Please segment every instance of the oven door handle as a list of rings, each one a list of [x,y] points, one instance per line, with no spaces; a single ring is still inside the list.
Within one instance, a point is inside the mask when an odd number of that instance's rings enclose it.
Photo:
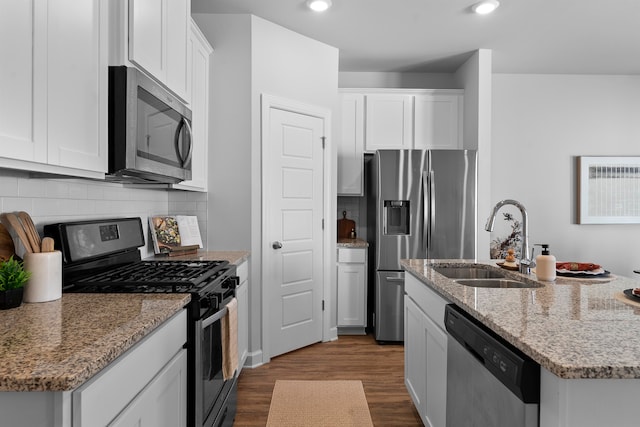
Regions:
[[[208,317],[202,321],[202,329],[205,329],[214,323],[218,321],[227,314],[228,309],[225,306],[223,309]]]

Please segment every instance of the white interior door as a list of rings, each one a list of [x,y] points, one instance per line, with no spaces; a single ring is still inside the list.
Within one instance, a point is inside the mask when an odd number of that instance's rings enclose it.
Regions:
[[[263,294],[268,306],[268,355],[273,357],[322,340],[323,260],[323,150],[324,122],[322,118],[271,107],[263,120],[268,120],[268,131],[264,136],[263,144],[264,168],[263,172],[264,182],[263,201],[265,218],[263,234],[264,238],[264,261]]]

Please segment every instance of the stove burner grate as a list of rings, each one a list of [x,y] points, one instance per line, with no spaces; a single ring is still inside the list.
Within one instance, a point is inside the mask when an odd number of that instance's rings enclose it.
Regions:
[[[120,289],[127,286],[149,287],[154,288],[165,287],[171,287],[175,290],[179,288],[189,290],[214,277],[223,273],[229,261],[143,261],[126,265],[76,280],[74,284],[88,286],[109,286],[113,289]]]

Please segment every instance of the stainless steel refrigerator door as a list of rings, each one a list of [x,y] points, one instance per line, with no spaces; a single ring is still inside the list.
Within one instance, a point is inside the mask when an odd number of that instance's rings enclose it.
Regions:
[[[430,155],[430,171],[423,176],[428,177],[426,201],[429,201],[429,217],[426,229],[427,243],[428,248],[426,257],[433,259],[443,259],[476,258],[476,228],[477,220],[476,197],[476,152],[469,150],[431,150]]]
[[[373,164],[373,180],[372,184],[376,201],[376,259],[375,265],[377,270],[402,270],[398,260],[405,258],[426,258],[426,244],[423,231],[423,203],[422,172],[428,170],[429,160],[429,151],[421,150],[380,150],[375,153]],[[403,209],[407,209],[409,213],[407,218]]]
[[[378,271],[375,280],[376,287],[375,292],[375,339],[379,341],[404,341],[404,272],[398,271],[393,272],[387,271]]]

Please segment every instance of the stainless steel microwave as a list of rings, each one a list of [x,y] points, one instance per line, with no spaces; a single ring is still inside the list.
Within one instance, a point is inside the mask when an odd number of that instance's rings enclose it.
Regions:
[[[182,102],[163,87],[137,69],[124,66],[110,66],[109,71],[109,100],[108,121],[109,143],[109,178],[121,181],[136,181],[170,183],[175,183],[191,179],[191,160],[193,145],[191,126],[191,112]]]

